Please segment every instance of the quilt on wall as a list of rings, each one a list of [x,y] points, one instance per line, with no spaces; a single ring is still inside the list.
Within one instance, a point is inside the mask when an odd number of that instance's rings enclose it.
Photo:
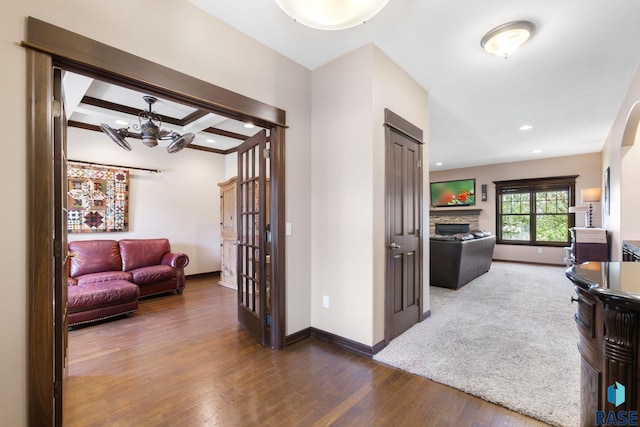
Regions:
[[[128,231],[128,197],[129,171],[121,169],[91,165],[85,165],[69,163],[67,172],[68,188],[67,204],[68,212],[68,233],[75,233],[118,232]]]

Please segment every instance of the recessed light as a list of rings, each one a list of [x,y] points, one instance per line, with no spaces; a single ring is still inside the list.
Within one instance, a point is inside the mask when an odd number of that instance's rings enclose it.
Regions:
[[[213,139],[207,139],[206,142],[210,143],[214,143],[217,142]]]
[[[535,154],[540,153],[543,151],[541,149],[537,149],[532,151],[534,152],[532,153],[537,153]]]
[[[245,123],[244,126],[245,128],[250,129],[255,127],[254,124],[250,123]]]
[[[128,124],[128,122],[124,120],[116,120],[115,123],[119,125],[127,126]]]
[[[441,166],[444,164],[442,162],[438,162],[437,161],[436,166]]]
[[[523,131],[525,130],[529,130],[533,127],[530,125],[523,125],[518,129]]]

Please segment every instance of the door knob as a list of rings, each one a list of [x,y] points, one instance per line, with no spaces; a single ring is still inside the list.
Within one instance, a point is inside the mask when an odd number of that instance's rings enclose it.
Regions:
[[[393,250],[394,250],[402,248],[402,246],[398,245],[394,242],[389,245],[389,247]]]

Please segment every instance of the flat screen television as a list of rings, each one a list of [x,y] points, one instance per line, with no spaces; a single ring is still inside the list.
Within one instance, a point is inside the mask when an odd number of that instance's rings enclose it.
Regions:
[[[443,207],[468,206],[475,205],[475,179],[461,179],[463,180],[458,180],[439,182],[434,182],[430,184],[431,196],[431,205],[434,207]]]

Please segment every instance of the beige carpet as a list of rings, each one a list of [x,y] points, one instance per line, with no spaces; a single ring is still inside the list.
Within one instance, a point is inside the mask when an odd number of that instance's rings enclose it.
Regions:
[[[557,426],[571,427],[579,425],[580,357],[576,346],[578,334],[573,318],[576,307],[569,302],[573,293],[573,285],[564,275],[565,268],[500,262],[494,262],[490,271],[458,290],[430,287],[431,317],[416,325],[394,340],[384,349],[374,356],[376,360],[425,377]]]

